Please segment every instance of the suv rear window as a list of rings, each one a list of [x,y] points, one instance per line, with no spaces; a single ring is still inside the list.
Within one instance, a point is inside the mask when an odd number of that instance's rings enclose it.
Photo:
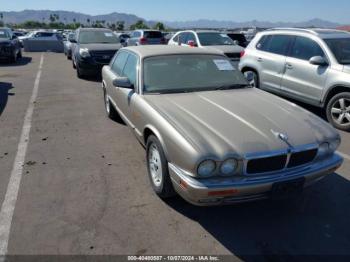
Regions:
[[[280,35],[269,35],[267,36],[263,36],[257,45],[257,49],[260,50],[280,55],[286,55],[287,52],[289,47],[290,42],[293,37],[294,36]]]
[[[144,33],[144,37],[147,38],[162,38],[163,36],[163,34],[159,31],[145,31]]]

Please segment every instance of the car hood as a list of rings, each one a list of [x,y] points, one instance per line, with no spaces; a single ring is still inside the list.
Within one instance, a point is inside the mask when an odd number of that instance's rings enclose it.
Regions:
[[[0,44],[6,44],[11,43],[11,41],[7,39],[0,39]]]
[[[326,140],[338,137],[337,132],[327,123],[311,113],[295,105],[263,91],[251,88],[246,89],[190,93],[157,95],[145,95],[145,100],[166,119],[170,122],[175,129],[181,134],[198,150],[206,154],[213,154],[224,157],[227,152],[233,152],[242,156],[252,153],[265,152],[277,150],[286,150],[290,147],[279,138],[277,132],[287,135],[289,144],[294,147],[312,144],[318,144]]]
[[[239,53],[245,49],[240,46],[236,45],[219,45],[217,46],[206,46],[205,48],[218,50],[224,53]]]
[[[79,44],[80,48],[86,48],[92,51],[103,51],[114,50],[118,50],[123,47],[122,46],[121,44]]]

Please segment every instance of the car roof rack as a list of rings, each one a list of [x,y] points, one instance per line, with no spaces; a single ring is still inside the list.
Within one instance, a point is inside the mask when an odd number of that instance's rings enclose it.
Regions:
[[[315,31],[311,29],[299,28],[284,28],[280,27],[282,28],[273,28],[265,30],[267,31],[294,31],[294,32],[296,31],[301,32],[308,33],[312,34],[317,35],[317,31],[316,33]]]
[[[346,31],[342,30],[333,29],[315,28],[309,29],[311,28],[272,28],[270,29],[265,30],[268,31],[285,31],[302,32],[311,34],[315,35],[319,35],[323,33],[329,33],[327,32],[334,33],[346,33]]]

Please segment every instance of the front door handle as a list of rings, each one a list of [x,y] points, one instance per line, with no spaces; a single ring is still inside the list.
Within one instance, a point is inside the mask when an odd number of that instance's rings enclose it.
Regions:
[[[263,60],[263,59],[259,57],[257,60],[258,62],[262,62]]]
[[[290,69],[289,70],[293,69],[293,66],[291,64],[287,63],[286,65],[286,69]]]

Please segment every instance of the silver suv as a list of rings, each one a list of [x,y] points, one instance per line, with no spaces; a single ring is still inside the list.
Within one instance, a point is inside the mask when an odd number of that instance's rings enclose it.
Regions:
[[[329,121],[332,125],[341,130],[350,131],[350,33],[342,31],[321,29],[303,29],[288,28],[284,29],[271,29],[258,34],[253,40],[242,55],[241,61],[239,65],[240,70],[251,80],[251,84],[259,88],[287,97],[320,107],[325,109]]]

